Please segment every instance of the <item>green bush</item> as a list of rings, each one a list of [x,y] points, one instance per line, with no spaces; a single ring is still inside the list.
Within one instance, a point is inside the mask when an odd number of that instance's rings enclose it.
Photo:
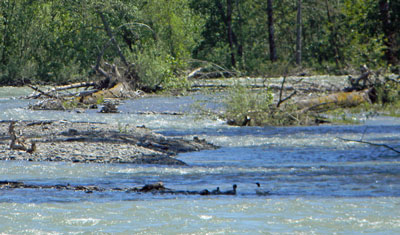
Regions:
[[[248,120],[252,120],[254,126],[255,125],[263,123],[268,120],[271,109],[270,107],[273,101],[273,97],[271,92],[264,90],[252,91],[241,85],[235,85],[235,87],[230,90],[224,101],[225,109],[226,107],[225,117],[230,123],[238,125],[242,125]]]
[[[273,101],[273,96],[271,91],[265,90],[252,90],[240,85],[237,85],[229,91],[224,101],[226,110],[224,116],[228,120],[228,124],[242,126],[246,125],[253,126],[281,126],[304,125],[313,125],[320,119],[316,112],[299,110],[295,104],[289,103],[276,108],[276,104]]]

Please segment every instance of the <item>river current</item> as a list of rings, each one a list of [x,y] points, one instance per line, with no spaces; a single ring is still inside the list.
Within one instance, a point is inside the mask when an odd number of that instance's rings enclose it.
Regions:
[[[87,164],[5,161],[0,162],[0,180],[12,180],[35,184],[62,184],[97,185],[105,188],[141,186],[145,184],[161,181],[168,187],[178,190],[231,189],[233,184],[238,184],[238,194],[234,196],[167,195],[118,192],[95,192],[88,194],[83,192],[28,189],[0,190],[0,233],[13,234],[30,233],[41,234],[89,233],[144,234],[357,234],[361,233],[384,234],[400,234],[400,157],[385,148],[354,142],[346,142],[339,138],[368,141],[400,148],[400,119],[385,117],[361,118],[361,125],[294,127],[228,127],[222,120],[202,118],[190,114],[194,100],[206,98],[201,95],[182,97],[152,97],[126,101],[119,106],[120,114],[102,114],[94,110],[85,112],[37,111],[27,110],[27,105],[36,101],[21,100],[12,98],[29,93],[25,88],[0,88],[0,120],[45,120],[96,121],[119,124],[122,128],[126,125],[138,126],[143,125],[165,135],[203,138],[221,147],[220,149],[181,154],[177,156],[189,166],[171,166],[112,164]],[[256,195],[256,182],[260,183],[263,190],[271,192],[266,196]],[[211,100],[207,107],[214,110],[222,108]],[[183,112],[187,115],[164,115],[157,112]],[[143,114],[150,111],[156,113]]]

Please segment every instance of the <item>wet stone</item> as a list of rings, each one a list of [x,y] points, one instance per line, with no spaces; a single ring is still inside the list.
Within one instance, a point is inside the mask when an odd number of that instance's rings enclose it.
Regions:
[[[6,136],[0,146],[0,159],[35,161],[66,161],[80,163],[121,163],[144,164],[179,165],[185,165],[185,163],[173,157],[182,152],[197,151],[218,148],[204,140],[196,138],[189,140],[188,139],[167,137],[153,132],[146,128],[140,127],[138,128],[127,125],[126,130],[122,133],[119,129],[118,124],[94,123],[60,121],[46,122],[46,130],[40,125],[27,121],[25,122],[17,122],[15,126],[17,132],[26,138],[33,137],[37,147],[37,151],[31,154],[24,151],[18,151],[10,149],[10,137]],[[0,124],[0,133],[8,133],[9,124],[6,121]]]

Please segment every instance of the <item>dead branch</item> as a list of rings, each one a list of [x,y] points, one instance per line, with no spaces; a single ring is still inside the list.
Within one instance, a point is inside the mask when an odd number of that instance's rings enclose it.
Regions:
[[[12,121],[9,126],[9,133],[11,140],[10,145],[10,149],[16,150],[20,150],[25,151],[31,154],[32,153],[36,151],[36,143],[34,142],[32,142],[30,147],[29,148],[26,140],[27,139],[22,136],[21,137],[17,137],[15,130],[15,121]]]
[[[284,86],[286,79],[286,77],[284,77],[282,81],[282,82],[279,94],[279,99],[276,106],[278,109],[282,103],[292,98],[297,92],[295,89],[289,96],[288,96],[282,99],[282,97]]]
[[[351,76],[349,76],[348,81],[350,83],[350,87],[346,87],[343,91],[358,91],[373,87],[374,86],[382,82],[379,78],[379,72],[375,73],[369,69],[366,65],[364,65],[360,67],[360,70],[361,74],[358,78],[354,78]],[[370,75],[375,75],[374,78],[369,78],[372,76]]]
[[[190,72],[187,77],[188,79],[197,78],[201,72],[204,68],[205,67],[200,67],[198,68],[197,68]]]
[[[281,103],[283,91],[285,80],[286,82],[286,77],[287,76],[283,77],[280,90],[279,95],[279,99],[276,106],[278,109]]]
[[[102,12],[99,12],[99,14],[103,23],[104,28],[107,34],[114,46],[117,51],[117,52],[125,66],[129,67],[129,64],[126,59],[122,52],[122,51],[119,46],[112,32],[107,20]]]
[[[295,95],[297,94],[297,92],[295,89],[291,94],[280,101],[280,105],[281,104],[286,101],[290,99]]]
[[[229,70],[220,65],[207,61],[199,60],[195,59],[188,62],[196,63],[199,63],[206,64],[202,67],[200,67],[195,69],[191,72],[189,73],[187,78],[190,79],[196,79],[194,78],[200,79],[204,79],[219,78],[223,77],[225,78],[232,77],[238,74],[237,72]]]
[[[85,87],[85,88],[93,86],[97,85],[96,84],[95,82],[82,82],[78,83],[74,83],[69,85],[62,86],[58,86],[51,89],[45,92],[49,92],[60,91],[72,89],[81,88]]]
[[[300,79],[293,82],[292,83],[293,85],[301,83],[304,79],[304,78],[305,77],[301,78]]]
[[[41,97],[42,95],[51,98],[56,98],[54,99],[60,98],[66,96],[76,96],[74,95],[81,93],[79,92],[75,93],[71,93],[67,95],[63,94],[52,94],[61,91],[70,90],[68,89],[87,88],[93,86],[97,85],[96,84],[95,82],[81,82],[79,83],[74,83],[69,85],[61,86],[54,87],[45,91],[43,91],[37,87],[29,85],[28,86],[32,89],[40,93],[36,94],[32,94],[22,98],[27,99],[37,99]]]
[[[111,41],[110,39],[103,47],[101,51],[100,52],[97,57],[96,64],[93,69],[95,70],[93,71],[97,71],[99,67],[105,51],[108,47]]]
[[[395,149],[392,147],[388,145],[384,144],[380,144],[366,141],[360,140],[355,140],[347,139],[339,137],[335,137],[337,138],[344,141],[351,142],[355,142],[360,143],[367,144],[372,146],[383,147],[396,153],[400,154],[400,151]]]
[[[58,97],[53,95],[48,92],[45,92],[38,88],[34,86],[30,85],[27,86],[34,90],[38,92],[43,95],[53,99],[58,99]]]

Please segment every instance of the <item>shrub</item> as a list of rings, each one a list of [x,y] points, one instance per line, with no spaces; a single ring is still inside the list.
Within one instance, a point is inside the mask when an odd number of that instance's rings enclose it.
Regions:
[[[225,117],[231,124],[240,125],[248,125],[250,120],[252,125],[255,125],[263,123],[269,119],[270,107],[272,103],[273,99],[272,93],[267,90],[252,91],[241,85],[235,85],[235,87],[228,91],[228,94],[224,101],[224,104],[226,108]]]
[[[317,112],[300,110],[294,103],[288,103],[285,105],[278,108],[273,101],[273,95],[271,91],[267,90],[251,90],[242,85],[237,85],[229,91],[224,101],[226,109],[224,116],[228,121],[228,124],[242,126],[246,125],[253,126],[280,126],[303,125],[310,125],[315,124],[321,120]]]

